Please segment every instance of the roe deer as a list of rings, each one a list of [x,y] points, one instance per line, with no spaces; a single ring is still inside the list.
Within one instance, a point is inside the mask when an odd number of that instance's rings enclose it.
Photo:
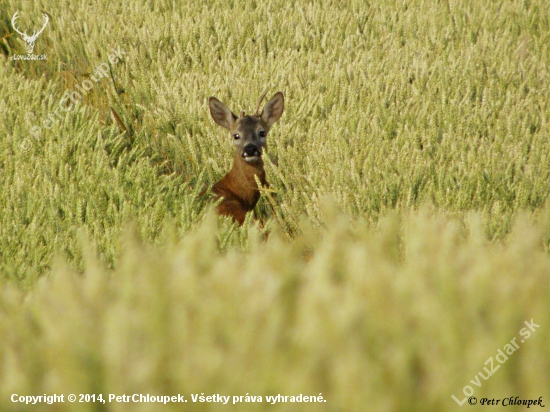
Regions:
[[[269,101],[260,113],[258,113],[262,101],[266,93],[261,96],[258,102],[255,115],[246,115],[242,111],[239,118],[227,107],[215,97],[210,97],[209,102],[210,113],[215,122],[229,131],[232,137],[235,148],[233,168],[219,181],[213,185],[212,190],[217,198],[224,197],[217,208],[219,214],[232,217],[242,226],[247,212],[252,211],[258,201],[260,194],[255,178],[256,175],[262,185],[267,185],[262,156],[262,151],[266,144],[266,137],[271,127],[282,115],[284,108],[284,95],[279,91]]]

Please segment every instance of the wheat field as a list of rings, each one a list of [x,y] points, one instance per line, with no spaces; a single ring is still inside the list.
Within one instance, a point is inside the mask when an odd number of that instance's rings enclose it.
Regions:
[[[502,1],[311,1],[296,3],[273,0],[91,2],[0,0],[0,411],[264,411],[441,411],[467,409],[473,396],[479,409],[492,399],[539,400],[550,404],[550,201],[550,4],[544,0]],[[258,96],[266,89],[269,96],[280,90],[285,94],[285,113],[269,134],[265,165],[269,186],[242,228],[214,214],[212,200],[200,194],[230,170],[233,155],[230,137],[208,115],[208,97],[216,96],[236,112],[253,113]],[[36,39],[33,53],[45,59],[23,61],[27,45],[11,23],[18,11],[17,29],[30,35],[49,21]],[[187,403],[124,402],[124,395],[183,396]],[[64,402],[25,404],[19,399],[63,394]],[[68,394],[103,396],[83,402],[68,402]],[[200,396],[228,396],[228,402],[200,402]],[[525,410],[520,403],[505,410]]]

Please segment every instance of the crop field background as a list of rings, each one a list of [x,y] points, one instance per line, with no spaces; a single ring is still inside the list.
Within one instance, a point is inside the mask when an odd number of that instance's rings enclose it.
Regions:
[[[440,411],[479,408],[482,398],[541,399],[550,406],[550,27],[550,3],[544,0],[504,1],[259,1],[107,1],[89,2],[0,0],[0,411],[266,411]],[[213,214],[212,201],[201,194],[232,167],[231,137],[209,117],[208,96],[216,96],[236,112],[252,113],[262,91],[285,93],[285,113],[269,134],[265,163],[269,186],[243,228]],[[11,396],[55,394],[183,394],[188,403],[65,403],[28,405],[11,402]],[[45,12],[50,21],[36,41],[34,55],[47,55],[47,60],[17,60],[27,49],[10,22],[19,10],[18,27],[29,34],[43,25]],[[242,402],[226,404],[192,402],[192,394],[243,396]],[[323,403],[269,403],[266,396],[323,396]],[[479,405],[467,404],[471,392]],[[506,410],[524,410],[526,406],[508,406]]]

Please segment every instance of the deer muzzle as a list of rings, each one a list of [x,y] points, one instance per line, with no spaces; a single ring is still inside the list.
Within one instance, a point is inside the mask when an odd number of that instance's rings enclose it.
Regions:
[[[252,144],[247,144],[244,148],[242,154],[242,156],[246,162],[250,163],[251,162],[256,162],[260,158],[262,154],[261,151],[256,145]]]

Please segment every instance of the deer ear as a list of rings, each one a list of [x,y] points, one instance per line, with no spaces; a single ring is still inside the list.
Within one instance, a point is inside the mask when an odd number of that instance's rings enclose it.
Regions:
[[[277,92],[269,101],[265,106],[263,110],[261,115],[261,119],[267,127],[268,129],[282,116],[284,109],[284,97],[282,92]]]
[[[215,97],[210,97],[209,102],[209,106],[211,115],[214,121],[219,125],[231,131],[235,121],[237,120],[237,115],[233,114],[231,110]]]

